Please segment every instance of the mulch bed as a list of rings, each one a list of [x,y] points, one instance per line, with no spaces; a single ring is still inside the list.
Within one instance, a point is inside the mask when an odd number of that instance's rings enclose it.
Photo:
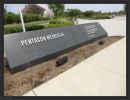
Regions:
[[[11,74],[8,68],[8,66],[4,66],[4,96],[20,96],[24,94],[34,88],[44,83],[60,74],[73,67],[77,64],[89,57],[93,55],[99,51],[110,45],[119,40],[124,37],[122,36],[110,36],[102,39],[103,40],[105,40],[105,43],[103,45],[99,45],[99,40],[87,45],[85,45],[70,52],[64,54],[54,59],[52,59],[48,61],[37,65],[29,68],[23,71],[21,71],[15,74]],[[57,59],[58,59],[64,56],[68,56],[68,62],[63,65],[59,67],[56,67],[56,63]]]

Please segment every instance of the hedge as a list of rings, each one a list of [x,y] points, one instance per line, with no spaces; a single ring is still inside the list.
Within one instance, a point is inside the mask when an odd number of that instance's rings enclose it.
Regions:
[[[111,16],[107,15],[96,15],[91,18],[95,19],[111,19]]]
[[[25,14],[23,15],[24,21],[25,23],[35,21],[46,20],[50,20],[50,17],[45,17],[36,15],[28,14],[29,15]]]
[[[20,23],[20,15],[12,13],[13,12],[7,12],[9,13],[5,13],[4,16],[4,24],[11,24],[16,23]],[[35,21],[46,20],[50,20],[50,17],[45,17],[33,14],[23,14],[23,18],[25,23]]]
[[[67,20],[63,19],[65,20],[61,19],[54,19],[50,21],[48,26],[49,28],[54,27],[61,27],[66,26],[73,25],[73,22],[72,22],[68,20]]]
[[[22,32],[23,30],[21,25],[17,25],[13,26],[4,26],[4,34],[8,34],[13,33]],[[42,25],[37,25],[33,24],[31,25],[25,25],[26,31],[29,31],[42,29],[46,28]]]
[[[9,13],[5,13],[4,16],[4,24],[6,24],[19,23],[20,21],[20,20],[19,16],[11,12],[7,12]]]

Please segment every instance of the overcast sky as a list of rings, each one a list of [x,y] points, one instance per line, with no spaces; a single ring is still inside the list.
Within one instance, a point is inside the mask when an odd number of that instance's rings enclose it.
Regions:
[[[80,11],[92,10],[96,11],[109,12],[118,11],[123,10],[124,4],[65,4],[65,9],[69,9],[76,8],[82,10]],[[18,9],[17,4],[5,4],[6,6],[7,11],[12,11],[10,12],[18,13]],[[23,8],[25,7],[25,4],[20,4],[20,7]],[[44,4],[45,6],[47,5],[45,4]]]

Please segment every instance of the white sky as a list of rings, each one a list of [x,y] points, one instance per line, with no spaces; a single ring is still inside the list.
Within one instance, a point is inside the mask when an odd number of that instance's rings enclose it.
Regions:
[[[82,10],[80,11],[92,10],[96,11],[109,12],[118,11],[123,10],[124,4],[65,4],[65,9],[69,9],[76,8]],[[7,4],[3,5],[6,6],[7,11],[12,11],[10,12],[18,13],[18,9],[17,4]],[[25,4],[20,4],[21,9],[25,7]],[[43,5],[47,7],[47,4],[45,4]]]

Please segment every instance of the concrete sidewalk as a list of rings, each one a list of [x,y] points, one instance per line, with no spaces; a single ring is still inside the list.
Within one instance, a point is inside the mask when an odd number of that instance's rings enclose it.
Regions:
[[[104,49],[92,56],[82,62],[70,69],[56,77],[45,83],[36,88],[22,96],[126,96],[126,38],[124,38],[120,40]]]
[[[108,36],[118,36],[116,35],[126,36],[126,16],[119,16],[121,17],[116,17],[113,19],[107,19],[93,20],[82,19],[78,19],[78,23],[80,24],[89,23],[95,22],[99,22],[102,27],[108,32]]]

